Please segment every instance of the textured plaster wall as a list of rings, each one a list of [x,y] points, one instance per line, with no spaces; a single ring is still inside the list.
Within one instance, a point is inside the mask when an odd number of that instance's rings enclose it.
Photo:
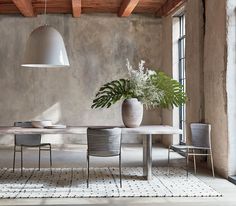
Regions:
[[[227,82],[227,98],[228,122],[229,152],[228,165],[229,172],[228,170],[229,175],[236,175],[236,126],[235,128],[236,122],[236,92],[235,94],[236,86],[236,69],[235,71],[236,65],[236,20],[236,1],[234,0],[227,0],[227,54],[228,58],[227,59],[227,78],[226,76]]]
[[[226,46],[226,1],[224,0],[215,2],[215,0],[206,0],[205,8],[206,10],[205,35],[204,42],[204,88],[205,110],[205,121],[211,123],[212,127],[212,141],[213,153],[215,165],[216,170],[222,175],[226,177],[228,176],[228,133],[227,126],[228,128],[227,109],[226,77],[226,61],[227,57]]]
[[[165,72],[169,75],[172,76],[172,32],[172,18],[171,16],[167,16],[167,17],[162,18],[163,30],[163,34],[162,38],[163,44],[162,63],[162,67],[164,71]],[[163,109],[162,112],[162,124],[172,125],[173,124],[172,117],[172,112],[171,110]],[[166,145],[170,145],[172,142],[172,135],[163,135],[162,140],[162,142]]]
[[[1,90],[0,95],[0,125],[12,125],[14,121],[37,119],[50,119],[57,123],[62,123],[68,125],[122,125],[120,108],[121,104],[116,104],[109,109],[99,110],[92,110],[90,107],[94,96],[99,87],[106,82],[126,76],[126,58],[129,58],[131,63],[137,65],[139,60],[144,59],[148,68],[160,68],[161,64],[162,40],[162,25],[159,19],[147,16],[137,15],[127,18],[119,18],[115,15],[103,14],[97,15],[82,15],[80,19],[73,18],[69,15],[48,15],[47,20],[48,24],[53,25],[63,36],[71,65],[69,69],[25,69],[20,67],[27,38],[32,30],[44,23],[44,17],[30,18],[23,18],[19,16],[0,16],[0,86]],[[144,119],[143,123],[150,124],[160,123],[160,114],[156,111],[149,111],[144,113]],[[72,138],[70,135],[66,140],[59,135],[53,139],[55,143],[76,142],[80,142],[85,137],[77,138]],[[0,136],[0,144],[4,144],[13,143],[13,138],[9,136]],[[132,141],[128,138],[125,138],[127,142]],[[50,134],[50,140],[53,141]]]
[[[162,39],[163,43],[162,64],[162,67],[163,71],[173,78],[178,80],[178,63],[176,62],[176,58],[178,62],[178,56],[176,56],[176,52],[177,54],[179,53],[175,51],[178,50],[177,40],[178,36],[178,32],[175,31],[180,27],[176,23],[174,27],[173,25],[173,21],[174,23],[172,16],[168,16],[163,18],[162,17],[163,31],[163,35]],[[179,127],[178,122],[179,124],[178,115],[178,108],[174,108],[173,110],[171,109],[162,109],[162,124],[169,125],[171,125],[178,128]],[[179,135],[163,135],[162,138],[162,143],[167,146],[171,144],[178,144],[179,140]]]
[[[204,47],[203,49],[204,44],[203,40],[204,32],[203,12],[204,12],[202,1],[198,0],[189,0],[186,5],[186,65],[186,91],[188,96],[188,100],[186,106],[186,116],[187,126],[186,130],[187,137],[190,137],[190,131],[189,127],[190,123],[195,122],[201,122],[204,118],[204,87],[203,64],[203,57]],[[186,140],[189,141],[189,138]]]
[[[235,70],[235,52],[228,56],[228,64],[227,66],[226,22],[226,0],[219,1],[213,0],[207,0],[203,1],[197,0],[188,0],[185,6],[186,16],[186,79],[187,94],[189,99],[187,103],[187,141],[189,142],[190,133],[189,130],[189,124],[192,122],[206,122],[212,124],[212,143],[214,160],[216,171],[223,176],[227,177],[229,173],[235,173],[235,164],[231,162],[235,161],[235,147],[236,143],[235,134],[235,111],[235,88],[236,77]],[[172,48],[170,35],[172,26],[171,16],[163,18],[163,32],[168,31],[168,34],[165,38],[163,33],[163,37],[165,45],[163,53],[166,54],[163,58],[163,66],[170,75],[174,62],[171,63]],[[232,32],[228,36],[228,53],[235,50],[235,0],[229,0],[228,5],[228,14],[232,17],[228,29]],[[173,123],[172,118],[174,113],[163,111],[163,122]],[[229,125],[229,137],[228,134],[228,121],[234,120]],[[162,140],[168,144],[172,142],[164,140]],[[226,71],[228,71],[227,76],[226,80]],[[227,83],[227,93],[226,90],[226,81]],[[227,118],[227,111],[229,115]],[[231,69],[229,70],[229,64]]]
[[[227,57],[226,46],[226,0],[219,1],[211,0],[200,1],[198,0],[189,0],[186,6],[186,64],[187,92],[189,99],[187,106],[187,126],[192,122],[204,122],[212,124],[212,144],[215,170],[224,177],[228,177],[228,129],[227,106],[226,77],[226,72],[227,68],[226,61]],[[188,129],[187,134],[190,138],[190,133]]]

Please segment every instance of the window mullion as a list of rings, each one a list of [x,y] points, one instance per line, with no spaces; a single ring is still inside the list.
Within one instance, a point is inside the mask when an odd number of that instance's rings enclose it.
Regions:
[[[184,91],[186,91],[186,87],[185,66],[185,26],[185,16],[184,14],[180,16],[179,17],[179,31],[178,48],[178,52],[179,70],[179,81],[183,86]],[[185,105],[183,105],[179,107],[179,128],[183,130],[183,134],[180,135],[180,144],[181,144],[185,143],[185,125],[186,121],[185,112]]]

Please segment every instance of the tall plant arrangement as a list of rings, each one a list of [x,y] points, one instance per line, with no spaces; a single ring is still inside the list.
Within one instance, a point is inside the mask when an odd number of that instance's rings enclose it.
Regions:
[[[119,100],[123,100],[131,98],[136,98],[147,108],[157,108],[157,107],[170,109],[175,106],[177,107],[185,103],[187,99],[186,93],[184,92],[183,87],[179,82],[173,79],[167,75],[163,72],[159,71],[150,70],[144,67],[145,61],[141,60],[139,64],[138,69],[133,69],[133,68],[128,59],[127,60],[128,79],[122,79],[114,80],[105,84],[100,88],[95,97],[93,101],[92,108],[108,108]]]

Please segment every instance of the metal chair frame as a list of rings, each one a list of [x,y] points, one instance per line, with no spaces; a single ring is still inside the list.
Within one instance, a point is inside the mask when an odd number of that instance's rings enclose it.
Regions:
[[[120,133],[120,139],[119,152],[118,154],[110,155],[102,155],[90,154],[89,148],[89,144],[88,142],[87,157],[87,188],[89,187],[90,171],[89,172],[90,164],[90,156],[99,157],[110,157],[119,156],[119,172],[120,186],[122,189],[122,175],[121,166],[122,168],[121,163],[122,165],[121,160],[121,146],[122,136]],[[90,129],[94,129],[92,128],[88,128],[88,130]],[[101,129],[106,129],[104,128],[103,128]],[[100,136],[98,135],[97,135],[95,136]],[[88,136],[87,139],[89,138]]]
[[[214,167],[214,163],[213,159],[211,143],[211,125],[207,124],[202,124],[208,126],[208,133],[209,143],[209,147],[205,147],[189,145],[173,145],[169,146],[168,151],[168,175],[169,173],[170,156],[170,152],[176,152],[185,157],[186,159],[186,168],[187,176],[188,178],[189,168],[189,157],[191,156],[193,157],[194,169],[195,175],[197,171],[196,158],[196,156],[210,156],[211,166],[212,172],[212,176],[215,177]],[[192,123],[191,125],[196,124],[198,123]],[[198,152],[196,151],[200,151],[200,153]],[[200,124],[202,123],[199,123]]]
[[[50,159],[50,170],[52,175],[52,157],[51,144],[49,143],[43,143],[34,145],[22,144],[16,144],[17,141],[15,140],[18,138],[22,138],[17,135],[15,135],[14,138],[14,146],[13,163],[13,172],[15,171],[16,153],[19,152],[21,153],[20,158],[21,156],[21,175],[23,175],[23,149],[24,147],[29,148],[35,148],[35,147],[39,149],[39,153],[38,166],[39,172],[41,168],[41,151],[49,151]],[[14,126],[18,125],[22,123],[22,126],[24,123],[29,124],[32,122],[16,122],[15,121]],[[40,136],[40,141],[41,139],[41,134]]]

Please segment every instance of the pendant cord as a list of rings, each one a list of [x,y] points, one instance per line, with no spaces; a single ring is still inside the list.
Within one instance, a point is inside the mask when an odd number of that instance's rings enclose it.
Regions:
[[[47,25],[46,20],[46,16],[47,4],[47,0],[45,0],[44,10],[45,20],[45,25]]]

